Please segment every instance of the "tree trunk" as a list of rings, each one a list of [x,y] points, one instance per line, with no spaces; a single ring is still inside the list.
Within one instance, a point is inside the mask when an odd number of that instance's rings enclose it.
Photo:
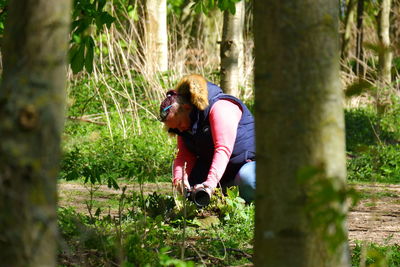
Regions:
[[[56,200],[56,183],[60,154],[60,138],[64,122],[66,69],[67,59],[68,35],[70,28],[70,1],[66,0],[10,0],[8,19],[6,26],[3,50],[3,75],[0,90],[0,211],[0,261],[2,266],[56,266],[57,241]]]
[[[357,58],[356,67],[356,75],[360,77],[364,77],[365,75],[365,69],[363,65],[364,56],[363,47],[363,22],[364,4],[364,0],[358,0],[357,9],[357,28],[356,49],[356,60]]]
[[[148,64],[150,68],[156,71],[168,71],[168,45],[167,22],[167,5],[166,0],[146,0],[145,35],[145,46],[146,64]]]
[[[391,81],[391,72],[392,54],[391,47],[389,30],[390,26],[390,20],[391,0],[382,0],[381,4],[381,8],[379,17],[378,28],[378,35],[380,44],[379,55],[379,74],[381,82],[385,86],[390,85]]]
[[[345,217],[346,210],[345,203],[334,199],[340,194],[336,189],[344,187],[346,183],[344,120],[339,74],[339,53],[338,10],[336,1],[324,0],[292,1],[267,0],[255,2],[254,10],[255,40],[255,105],[257,156],[257,173],[255,239],[255,254],[254,261],[256,266],[294,266],[298,267],[349,266],[349,257],[345,224],[345,219],[334,218],[341,222],[337,226],[333,220],[320,225],[316,217],[325,212],[331,213],[333,209]],[[321,203],[313,209],[309,208],[322,199],[312,195],[320,189],[316,185],[325,183],[325,187],[333,186],[335,194],[327,203]],[[337,244],[326,236],[330,230],[339,239]],[[299,178],[316,182],[316,184],[302,183]]]
[[[245,11],[245,0],[236,3],[236,13],[232,14],[228,11],[224,11],[223,32],[220,50],[221,62],[221,73],[220,71],[221,79],[220,86],[225,93],[237,96],[239,95],[240,78],[243,73],[243,59],[244,57],[243,52],[244,48],[243,43],[244,19]]]
[[[344,24],[344,30],[342,38],[341,58],[343,59],[347,59],[349,55],[349,47],[351,40],[351,30],[354,18],[354,14],[356,5],[356,0],[349,0],[347,7],[345,19]]]
[[[394,0],[392,4],[392,13],[390,26],[391,44],[392,42],[393,56],[395,58],[400,57],[400,0]]]

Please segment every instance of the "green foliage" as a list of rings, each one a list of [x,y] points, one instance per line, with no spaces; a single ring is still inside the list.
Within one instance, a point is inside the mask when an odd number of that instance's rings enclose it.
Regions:
[[[105,25],[109,28],[115,19],[110,13],[104,10],[108,0],[74,0],[73,3],[71,31],[71,44],[69,54],[69,56],[71,67],[74,73],[80,72],[84,67],[90,74],[93,69],[94,47],[95,49],[93,38],[95,32],[100,33]],[[0,0],[0,36],[3,36],[4,32],[5,21],[8,13],[8,0]]]
[[[103,266],[115,262],[123,262],[123,266],[194,266],[194,262],[180,260],[181,230],[182,224],[177,224],[167,218],[173,209],[178,208],[173,203],[171,196],[154,193],[146,196],[135,194],[127,198],[124,190],[120,203],[120,213],[116,216],[107,215],[103,217],[99,216],[93,218],[76,212],[70,208],[60,208],[58,212],[59,225],[62,236],[68,248],[64,245],[60,249],[60,258],[71,263],[74,257],[68,254],[68,250],[73,251],[74,256],[80,255],[87,257],[86,262],[92,262],[84,266]],[[203,254],[203,260],[214,262],[215,266],[224,266],[239,263],[247,263],[251,250],[250,244],[252,237],[254,222],[254,205],[247,206],[235,204],[244,202],[238,199],[237,189],[233,190],[224,199],[220,196],[212,199],[221,207],[215,211],[220,217],[224,217],[223,210],[229,211],[230,215],[219,228],[212,226],[205,231],[199,229],[199,226],[193,223],[188,228],[186,238],[193,244],[186,248],[185,257],[198,257],[199,253]],[[242,213],[233,210],[235,208],[243,209]],[[222,201],[226,203],[229,207],[224,207]],[[195,217],[202,216],[199,212]],[[124,207],[130,207],[127,211]]]
[[[244,0],[194,0],[195,4],[193,5],[193,9],[198,13],[202,12],[208,15],[208,11],[212,9],[217,7],[222,11],[229,10],[230,13],[235,14],[236,10],[235,5],[236,3],[242,1],[246,1]]]
[[[226,246],[237,248],[246,247],[246,243],[247,244],[251,243],[253,238],[255,209],[253,204],[248,205],[244,205],[244,200],[240,198],[234,193],[233,197],[227,194],[226,205],[221,207],[220,212],[220,216],[223,217],[225,223],[224,226],[224,232],[220,234],[225,237]],[[237,186],[234,190],[238,191]]]
[[[156,251],[161,249],[165,245],[159,241],[166,237],[167,234],[166,229],[161,217],[157,217],[153,220],[150,216],[145,219],[142,219],[138,222],[135,223],[137,227],[141,227],[142,230],[135,229],[131,226],[130,228],[126,227],[126,239],[123,244],[124,254],[126,253],[127,261],[134,264],[134,266],[146,266],[144,265],[154,266],[158,264],[159,258]]]
[[[352,158],[347,162],[349,180],[356,181],[383,182],[381,183],[393,183],[397,184],[400,183],[400,145],[382,145],[380,146],[370,146],[364,147],[364,149],[360,151]]]
[[[128,87],[133,86],[123,77],[118,78],[111,75],[104,75],[108,86],[113,88],[114,96],[110,98],[110,93],[105,85],[93,79],[85,78],[75,81],[69,88],[68,96],[69,100],[68,117],[75,118],[87,117],[90,123],[77,120],[67,120],[63,140],[63,154],[60,177],[70,180],[82,178],[91,183],[100,183],[104,182],[115,187],[117,178],[123,178],[140,182],[164,179],[169,179],[173,157],[175,153],[175,139],[171,139],[163,129],[162,125],[156,118],[158,106],[158,101],[147,99],[145,91],[149,86],[143,76],[132,71],[132,75],[137,96],[136,101],[141,105],[135,117],[132,116],[132,107],[125,95],[124,86]],[[107,114],[110,124],[108,125],[101,101],[107,106]],[[139,123],[141,133],[137,133]],[[159,76],[160,81],[166,77]],[[120,84],[124,81],[128,84]],[[167,83],[162,85],[168,87]]]
[[[163,245],[160,241],[167,233],[169,227],[165,225],[160,216],[153,219],[150,217],[147,218],[140,214],[123,222],[113,219],[109,216],[93,221],[89,217],[77,213],[71,209],[60,209],[58,213],[59,221],[59,228],[63,237],[68,243],[70,247],[77,253],[86,253],[87,261],[93,263],[85,266],[100,266],[114,262],[119,262],[118,258],[122,254],[126,258],[125,262],[125,266],[160,266],[159,262],[166,262],[165,258],[159,259],[157,251],[161,249]],[[61,248],[60,254],[68,257],[68,252],[65,248]],[[95,252],[94,256],[84,251]]]
[[[168,252],[170,252],[170,248],[169,247],[165,247],[161,249],[159,259],[160,261],[160,265],[163,266],[170,267],[168,266],[183,267],[193,267],[196,265],[191,261],[186,262],[178,259],[172,258],[168,255]]]
[[[377,142],[377,140],[374,128],[377,122],[377,116],[375,112],[371,109],[351,109],[349,110],[345,110],[345,116],[346,138],[346,145],[347,151],[355,151],[358,147],[362,146],[375,145]]]
[[[130,180],[134,179],[140,182],[167,179],[171,171],[171,163],[175,148],[161,128],[156,129],[152,128],[148,125],[144,129],[147,134],[137,135],[132,135],[128,138],[124,139],[119,135],[115,135],[111,141],[107,136],[107,128],[99,125],[95,131],[93,125],[77,125],[73,122],[67,124],[66,132],[78,130],[76,138],[72,138],[66,142],[62,159],[60,178],[71,180],[83,178],[85,182],[98,183],[106,182],[110,186],[117,188],[116,179],[123,178]],[[159,123],[157,122],[148,122],[151,123]],[[75,129],[79,126],[79,130]]]
[[[388,183],[399,183],[400,179],[400,152],[399,148],[400,138],[400,128],[398,122],[400,118],[400,104],[393,104],[380,118],[373,109],[368,108],[345,110],[346,132],[346,139],[347,149],[349,156],[347,163],[349,181],[370,181]]]
[[[90,36],[84,36],[80,37],[74,34],[73,39],[74,44],[71,47],[69,51],[69,56],[72,70],[75,74],[81,71],[85,67],[90,74],[93,70],[93,66],[94,50],[95,46],[93,38]]]
[[[349,98],[353,96],[358,96],[362,94],[363,93],[370,92],[375,89],[374,88],[373,85],[369,82],[365,80],[361,79],[362,80],[357,80],[357,81],[349,85],[345,90],[345,95],[348,99]]]
[[[134,86],[137,97],[137,100],[144,108],[156,112],[159,103],[154,100],[149,100],[146,96],[145,90],[150,86],[141,74],[132,71],[131,75],[132,75],[134,84],[132,86],[126,77],[122,77],[118,78],[113,75],[106,74],[104,77],[105,81],[103,82],[99,82],[94,79],[91,79],[90,76],[75,80],[73,84],[68,89],[68,98],[69,100],[68,115],[78,117],[89,114],[105,115],[103,114],[97,114],[104,112],[101,101],[103,100],[107,106],[109,112],[116,113],[117,111],[114,100],[112,99],[105,83],[106,83],[115,90],[116,94],[114,98],[121,107],[129,107],[129,100],[124,96],[125,92],[123,86],[127,87]],[[141,115],[146,118],[148,118],[148,114],[142,111]]]
[[[71,66],[74,73],[78,73],[85,67],[87,72],[91,73],[93,69],[93,63],[95,43],[94,44],[93,35],[102,31],[104,25],[110,28],[115,19],[114,17],[104,10],[107,0],[74,0],[72,19],[73,17],[71,32],[72,30],[72,37],[69,55]]]
[[[355,247],[352,251],[352,267],[365,266],[387,267],[391,267],[400,266],[400,246],[398,245],[386,246],[382,246],[374,244],[370,244],[364,245],[362,243],[358,242]]]
[[[8,4],[9,0],[0,0],[0,36],[4,36],[5,22],[8,12]]]
[[[168,12],[171,12],[178,15],[181,15],[186,4],[190,3],[190,1],[180,0],[168,0],[167,3]]]
[[[400,57],[395,57],[397,58],[394,58],[392,63],[393,63],[392,73],[397,74],[395,73],[400,73]]]
[[[114,261],[115,257],[112,225],[107,224],[103,221],[93,221],[87,216],[77,213],[71,208],[59,208],[58,213],[58,228],[65,243],[59,247],[59,260],[74,263],[74,265],[95,266],[100,266],[102,262],[109,260]],[[83,254],[86,253],[84,262],[77,262],[77,255]]]
[[[318,231],[328,244],[330,251],[334,251],[346,240],[347,236],[345,225],[346,212],[344,208],[350,199],[354,204],[358,201],[358,196],[354,189],[348,188],[346,184],[338,178],[330,177],[326,177],[323,168],[313,167],[305,167],[298,172],[298,182],[303,185],[306,196],[306,202],[305,211],[309,218],[311,228]]]
[[[388,144],[388,145],[398,143],[400,142],[400,126],[398,122],[400,119],[400,103],[398,98],[394,97],[391,105],[387,107],[384,113],[379,116],[375,110],[369,107],[345,110],[346,141],[347,151],[356,151],[361,147],[373,145]]]
[[[239,189],[235,186],[236,187],[227,188],[225,197],[219,197],[223,201],[215,203],[219,210],[220,215],[224,221],[235,220],[239,221],[244,220],[248,220],[249,213],[245,207],[245,200],[239,196]],[[218,197],[218,192],[217,195]]]
[[[386,106],[385,111],[383,115],[380,119],[380,127],[382,131],[382,138],[388,143],[400,143],[400,123],[399,125],[400,117],[400,98],[398,97],[393,96],[391,100],[391,104]]]
[[[146,211],[149,216],[154,217],[161,216],[165,221],[171,214],[175,206],[175,201],[173,197],[171,196],[165,195],[161,195],[156,192],[153,192],[155,193],[149,195],[145,200],[144,202],[144,206]]]

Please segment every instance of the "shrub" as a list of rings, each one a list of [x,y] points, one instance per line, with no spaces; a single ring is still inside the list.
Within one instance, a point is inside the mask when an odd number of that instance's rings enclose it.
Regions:
[[[363,247],[360,243],[357,243],[355,247],[352,251],[352,267],[365,266],[382,266],[391,267],[400,266],[400,245],[386,246],[382,246],[375,244],[369,244]],[[362,258],[361,255],[362,249],[365,249],[366,255],[365,262],[361,263]]]
[[[370,181],[388,183],[400,183],[400,145],[393,145],[389,146],[385,145],[379,146],[370,146],[366,147],[351,159],[347,162],[349,180],[358,181]]]
[[[112,141],[105,126],[96,126],[79,123],[78,127],[75,122],[68,122],[66,130],[66,136],[64,142],[60,178],[69,180],[82,179],[86,182],[99,183],[106,183],[110,186],[117,187],[116,182],[117,178],[124,178],[130,180],[134,179],[140,182],[148,181],[165,180],[169,179],[175,149],[174,140],[170,139],[162,130],[160,125],[153,125],[158,122],[142,120],[142,126],[143,134],[139,135],[130,134],[127,138],[123,138],[121,132],[115,131]]]
[[[345,117],[346,139],[346,145],[347,151],[353,151],[359,146],[364,145],[372,145],[376,144],[376,137],[374,131],[374,127],[377,122],[377,117],[375,113],[370,109],[353,109],[349,110],[345,110]]]

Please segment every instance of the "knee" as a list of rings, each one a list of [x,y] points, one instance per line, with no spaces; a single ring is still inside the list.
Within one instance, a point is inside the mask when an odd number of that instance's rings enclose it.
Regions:
[[[246,200],[246,202],[250,202],[254,199],[256,184],[255,165],[256,165],[254,161],[252,162],[246,163],[246,164],[242,166],[235,178],[235,184],[239,186],[240,196]]]
[[[247,185],[252,187],[255,188],[255,182],[256,184],[255,175],[255,165],[256,165],[254,161],[247,163],[241,167],[241,168],[236,176],[235,180],[237,181],[236,185]]]

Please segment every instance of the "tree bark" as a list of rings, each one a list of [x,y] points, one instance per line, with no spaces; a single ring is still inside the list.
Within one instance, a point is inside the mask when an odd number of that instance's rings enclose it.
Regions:
[[[240,77],[243,75],[244,53],[243,35],[244,27],[245,1],[243,0],[236,3],[236,13],[232,14],[228,11],[224,11],[223,32],[220,50],[221,64],[221,72],[220,70],[221,79],[220,86],[224,92],[235,96],[239,96]]]
[[[390,33],[393,52],[393,57],[398,58],[396,57],[400,57],[400,0],[394,0],[392,4],[392,11],[390,27]]]
[[[349,0],[347,7],[344,24],[344,30],[342,38],[341,58],[343,59],[347,59],[349,55],[349,47],[351,40],[351,29],[354,19],[354,15],[356,4],[356,0]]]
[[[0,261],[2,266],[55,266],[57,245],[56,196],[56,183],[60,153],[60,138],[64,121],[64,110],[68,39],[70,24],[70,0],[15,0],[9,2],[9,13],[5,32],[4,45],[2,50],[4,67],[0,92],[0,227]]]
[[[364,77],[365,75],[365,69],[363,65],[364,56],[363,45],[363,22],[364,4],[364,0],[358,0],[357,7],[357,28],[356,49],[356,60],[357,58],[356,67],[356,75],[360,77]]]
[[[380,44],[379,55],[379,74],[381,82],[385,86],[390,85],[391,81],[392,52],[391,49],[390,36],[389,32],[390,26],[390,20],[391,0],[381,0],[381,8],[379,17],[378,28],[378,35]]]
[[[168,71],[168,45],[167,22],[167,4],[166,0],[147,0],[146,2],[145,27],[145,47],[146,64],[149,64],[150,68],[156,71]]]
[[[331,230],[335,233],[340,230],[331,223],[316,228],[313,210],[307,211],[311,202],[320,200],[310,194],[317,188],[298,181],[298,177],[304,168],[318,170],[320,182],[331,182],[336,186],[344,186],[346,176],[344,122],[339,74],[339,51],[338,14],[337,2],[328,0],[286,1],[276,0],[255,1],[254,12],[255,40],[255,106],[256,128],[257,160],[256,216],[255,225],[255,266],[294,266],[298,267],[349,266],[349,255],[346,236],[333,249],[331,241],[324,236],[323,230]],[[342,214],[346,213],[345,203],[335,202],[335,206]],[[318,206],[323,211],[328,211],[331,204]],[[340,224],[344,228],[345,222],[344,218]],[[346,229],[340,228],[347,235]]]

